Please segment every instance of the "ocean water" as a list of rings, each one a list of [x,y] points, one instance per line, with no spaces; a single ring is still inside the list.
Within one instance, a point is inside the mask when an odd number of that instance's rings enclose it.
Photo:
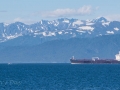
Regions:
[[[0,90],[120,90],[120,64],[79,64],[75,65],[67,64],[0,64]]]

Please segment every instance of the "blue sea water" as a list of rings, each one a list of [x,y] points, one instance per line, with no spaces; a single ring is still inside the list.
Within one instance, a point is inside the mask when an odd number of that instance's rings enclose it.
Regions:
[[[120,90],[120,65],[118,64],[79,64],[75,65],[67,64],[0,64],[0,90]]]

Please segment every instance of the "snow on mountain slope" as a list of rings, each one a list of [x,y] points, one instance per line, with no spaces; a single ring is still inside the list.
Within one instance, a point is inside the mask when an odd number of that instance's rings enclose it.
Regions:
[[[83,20],[73,19],[63,18],[51,21],[46,20],[42,20],[39,22],[29,25],[23,24],[25,23],[17,22],[9,24],[5,23],[0,23],[0,42],[3,42],[12,39],[22,36],[26,36],[26,35],[35,37],[44,38],[48,38],[49,40],[58,39],[68,39],[74,37],[93,37],[105,35],[118,34],[120,34],[120,22],[118,21],[113,21],[111,22],[106,19],[103,17],[99,17],[99,18],[91,20]]]

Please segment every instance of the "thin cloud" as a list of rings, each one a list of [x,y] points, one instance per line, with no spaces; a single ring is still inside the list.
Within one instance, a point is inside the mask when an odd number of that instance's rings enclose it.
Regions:
[[[0,10],[1,13],[6,12],[8,11],[2,10]]]
[[[57,9],[53,11],[49,11],[40,13],[42,16],[43,17],[53,17],[51,18],[58,17],[68,17],[75,16],[84,15],[88,15],[92,13],[92,11],[93,11],[91,6],[84,6],[78,9],[72,9],[68,8],[64,9]]]
[[[36,22],[36,21],[29,19],[24,19],[19,17],[17,18],[16,18],[12,21],[15,22],[22,22],[26,24],[31,24]]]
[[[112,21],[116,20],[114,21],[120,21],[120,14],[113,14],[115,15],[111,15],[105,16],[108,20]]]
[[[22,21],[23,21],[23,19],[18,17],[19,18],[15,18],[14,20],[15,22]]]

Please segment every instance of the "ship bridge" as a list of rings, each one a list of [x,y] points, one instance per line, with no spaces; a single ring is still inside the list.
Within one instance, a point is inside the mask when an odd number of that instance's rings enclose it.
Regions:
[[[119,53],[115,55],[116,59],[116,60],[120,61],[120,50]]]

